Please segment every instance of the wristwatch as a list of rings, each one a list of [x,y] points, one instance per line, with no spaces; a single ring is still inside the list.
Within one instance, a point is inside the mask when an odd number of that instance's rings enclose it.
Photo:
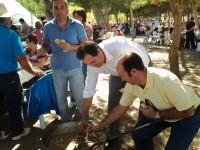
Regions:
[[[161,119],[159,113],[159,111],[156,111],[155,120],[157,120]]]

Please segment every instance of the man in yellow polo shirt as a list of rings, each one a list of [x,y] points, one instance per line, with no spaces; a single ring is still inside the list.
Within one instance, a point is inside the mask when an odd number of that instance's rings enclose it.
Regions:
[[[145,67],[140,56],[132,52],[121,55],[119,59],[116,66],[117,71],[122,80],[127,82],[124,91],[123,95],[118,106],[116,106],[110,114],[98,124],[94,125],[95,124],[90,125],[88,132],[90,133],[94,131],[98,130],[108,125],[118,119],[126,113],[129,107],[137,97],[146,104],[144,108],[140,107],[140,110],[144,115],[135,126],[134,128],[139,127],[148,123],[155,122],[155,120],[161,119],[161,121],[136,131],[132,132],[132,137],[135,143],[136,150],[154,150],[153,138],[158,134],[165,129],[169,127],[171,128],[171,134],[164,150],[187,150],[194,137],[198,131],[200,124],[200,100],[195,93],[191,91],[188,87],[181,82],[176,75],[167,70],[148,67]]]

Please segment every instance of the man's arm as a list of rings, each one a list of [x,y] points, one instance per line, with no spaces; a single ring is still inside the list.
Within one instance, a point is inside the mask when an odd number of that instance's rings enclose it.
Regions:
[[[33,70],[32,66],[31,66],[30,62],[26,56],[18,56],[14,57],[16,58],[22,68],[31,74],[35,75],[36,76],[42,76],[42,73],[38,71]]]
[[[163,119],[167,120],[174,119],[181,119],[193,116],[195,111],[194,106],[191,107],[185,110],[181,111],[179,111],[175,108],[169,110],[163,111],[159,111],[160,118]],[[142,111],[142,112],[146,117],[150,118],[155,119],[156,113],[156,112],[151,106],[147,105],[147,108],[141,108],[140,106],[140,111]]]
[[[50,43],[46,42],[43,41],[41,48],[37,51],[37,56],[45,55],[45,54],[49,52],[50,48]]]
[[[95,125],[91,125],[89,128],[88,133],[93,133],[91,132],[97,131],[101,129],[114,122],[120,118],[126,113],[129,108],[129,106],[123,106],[119,104],[119,105],[116,106],[107,117],[102,120],[99,124]]]
[[[89,97],[91,98],[84,98],[83,101],[82,109],[81,118],[80,122],[78,127],[81,132],[85,132],[87,128],[87,117],[89,113],[90,105],[91,107],[93,97]]]
[[[78,45],[72,45],[68,43],[64,42],[62,42],[59,44],[59,48],[60,46],[65,52],[66,50],[66,52],[71,50],[76,51],[77,51],[78,47],[79,49],[80,44]],[[84,39],[80,41],[81,43],[88,40],[87,39],[86,37],[85,39]]]
[[[194,115],[195,111],[194,106],[191,107],[183,111],[178,111],[178,110],[174,108],[175,109],[171,109],[166,111],[161,111],[160,114],[161,119],[180,119],[190,117]]]

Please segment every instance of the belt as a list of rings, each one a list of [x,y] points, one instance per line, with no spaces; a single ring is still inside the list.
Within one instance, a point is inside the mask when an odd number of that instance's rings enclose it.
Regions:
[[[200,111],[200,106],[199,104],[195,110],[195,112]]]

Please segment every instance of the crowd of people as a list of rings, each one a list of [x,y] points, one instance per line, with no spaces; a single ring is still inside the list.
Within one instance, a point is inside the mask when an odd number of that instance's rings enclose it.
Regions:
[[[104,143],[104,150],[109,149],[113,147],[118,140],[118,130],[120,118],[125,114],[136,98],[140,98],[141,102],[145,104],[144,108],[140,106],[139,110],[142,114],[139,119],[134,128],[159,120],[159,122],[147,127],[143,128],[132,133],[132,137],[137,150],[154,149],[153,138],[162,131],[167,128],[171,128],[170,135],[165,150],[187,150],[193,139],[198,131],[200,124],[200,98],[178,79],[179,78],[168,70],[153,68],[151,60],[146,48],[122,36],[130,32],[130,26],[128,23],[124,25],[125,30],[123,34],[123,28],[114,27],[113,31],[117,36],[105,40],[99,43],[95,40],[103,34],[101,32],[103,28],[97,27],[92,28],[91,25],[86,23],[86,13],[84,9],[79,7],[73,11],[73,17],[69,16],[68,4],[66,0],[54,0],[52,4],[52,12],[55,18],[47,23],[43,26],[40,22],[36,22],[36,29],[30,33],[25,21],[21,18],[23,39],[26,39],[27,48],[23,49],[19,33],[10,29],[12,15],[2,2],[0,5],[1,9],[0,14],[0,30],[5,36],[0,38],[1,41],[0,46],[0,108],[4,107],[3,102],[6,97],[10,119],[10,129],[12,133],[12,140],[17,140],[31,132],[29,127],[24,128],[23,121],[23,111],[22,107],[23,99],[23,90],[18,73],[18,63],[28,72],[36,76],[42,77],[41,71],[33,70],[32,65],[40,67],[51,66],[53,83],[56,95],[57,103],[62,123],[71,122],[70,108],[76,106],[81,114],[81,118],[78,127],[81,132],[86,132],[91,133],[101,129],[109,125],[112,129],[108,136],[113,139]],[[98,124],[92,123],[89,114],[90,107],[92,103],[96,88],[99,73],[109,74],[108,116]],[[1,115],[0,117],[0,140],[5,139],[5,133],[1,124]],[[71,106],[67,102],[68,91],[67,93],[68,83],[71,94]],[[51,51],[50,60],[47,53]],[[124,88],[123,95],[119,90]],[[57,44],[57,40],[62,41]]]

